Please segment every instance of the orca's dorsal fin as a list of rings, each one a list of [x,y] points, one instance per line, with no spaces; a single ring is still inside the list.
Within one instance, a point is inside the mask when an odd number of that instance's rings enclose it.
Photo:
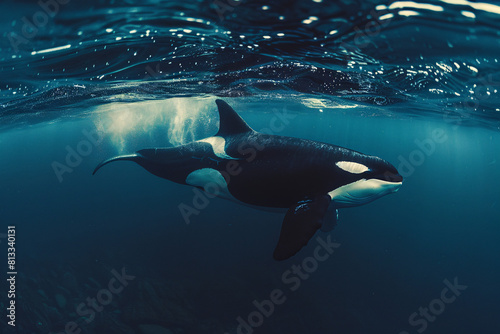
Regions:
[[[220,122],[219,126],[219,130],[216,135],[217,136],[226,137],[224,136],[248,132],[252,132],[253,131],[241,117],[235,112],[233,108],[224,101],[218,98],[216,101],[218,108]]]

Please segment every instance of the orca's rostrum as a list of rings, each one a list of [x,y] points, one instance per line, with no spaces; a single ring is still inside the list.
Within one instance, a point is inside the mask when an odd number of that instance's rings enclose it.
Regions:
[[[259,133],[250,128],[242,118],[225,102],[219,99],[217,103],[220,119],[219,132],[214,136],[176,147],[143,149],[133,154],[114,157],[100,163],[94,170],[94,174],[103,166],[116,160],[128,160],[136,162],[152,174],[171,181],[200,188],[212,194],[244,204],[261,207],[287,209],[274,255],[275,260],[283,260],[292,256],[305,246],[319,228],[327,232],[335,226],[338,208],[357,206],[368,203],[387,194],[396,192],[402,184],[403,179],[394,166],[378,157],[365,155],[355,151],[325,143],[302,139]]]

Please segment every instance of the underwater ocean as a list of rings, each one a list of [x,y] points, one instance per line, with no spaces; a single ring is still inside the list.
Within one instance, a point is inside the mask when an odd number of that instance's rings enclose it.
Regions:
[[[3,0],[0,4],[0,277],[0,333],[123,334],[326,334],[500,333],[500,5],[491,0],[335,0],[194,0],[190,1],[118,0]],[[171,148],[215,135],[220,126],[216,99],[224,100],[257,132],[329,143],[388,160],[404,179],[399,191],[362,206],[338,209],[338,225],[330,232],[319,231],[297,254],[280,262],[272,258],[286,212],[259,210],[157,177],[133,162],[119,161],[92,173],[101,161],[147,148]],[[290,180],[282,193],[285,197],[301,181]],[[254,177],[263,197],[269,193],[265,182]],[[287,173],[288,168],[269,170],[276,179]],[[353,170],[361,165],[338,165]]]

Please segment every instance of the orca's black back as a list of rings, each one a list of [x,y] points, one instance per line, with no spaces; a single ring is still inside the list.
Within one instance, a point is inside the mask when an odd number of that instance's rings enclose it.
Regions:
[[[348,180],[345,176],[340,174],[340,169],[334,164],[346,154],[345,149],[332,145],[294,138],[253,133],[249,135],[228,139],[227,152],[231,157],[238,157],[239,173],[229,178],[228,188],[232,195],[239,200],[253,205],[286,208],[307,197],[323,195],[344,184],[355,181],[355,176]],[[359,153],[351,151],[355,154]]]

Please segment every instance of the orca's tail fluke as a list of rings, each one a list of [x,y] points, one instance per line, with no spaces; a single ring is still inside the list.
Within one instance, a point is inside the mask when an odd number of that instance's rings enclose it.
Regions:
[[[143,158],[140,154],[134,153],[135,154],[123,155],[114,157],[103,161],[99,164],[97,165],[92,174],[93,175],[102,167],[107,164],[115,161],[122,160],[132,161],[137,162],[142,158]]]

